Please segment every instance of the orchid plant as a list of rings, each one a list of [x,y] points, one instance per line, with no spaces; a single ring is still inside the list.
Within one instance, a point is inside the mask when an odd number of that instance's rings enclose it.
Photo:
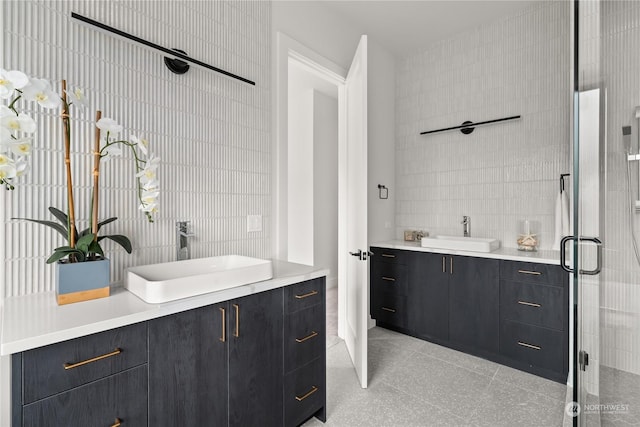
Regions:
[[[153,216],[157,211],[159,191],[159,183],[156,175],[160,160],[149,152],[149,142],[144,138],[133,135],[127,140],[118,137],[124,128],[111,118],[103,118],[100,111],[96,112],[95,138],[92,152],[94,163],[92,172],[93,182],[90,227],[78,233],[76,225],[70,150],[71,131],[70,106],[89,107],[82,89],[67,90],[66,81],[62,80],[62,96],[58,95],[46,80],[29,77],[20,71],[6,71],[0,68],[0,99],[8,100],[8,105],[0,105],[0,185],[4,185],[7,190],[14,190],[17,180],[28,171],[36,123],[31,117],[18,109],[20,100],[35,102],[44,108],[51,109],[61,107],[64,135],[68,215],[53,206],[48,209],[59,222],[27,219],[53,228],[67,238],[68,244],[55,249],[47,264],[68,258],[69,262],[79,262],[91,260],[104,255],[99,242],[106,238],[116,242],[131,254],[131,243],[127,237],[120,235],[98,236],[100,227],[116,220],[116,217],[98,222],[100,163],[122,154],[122,149],[129,149],[134,159],[139,207],[145,214],[149,222],[154,222]]]

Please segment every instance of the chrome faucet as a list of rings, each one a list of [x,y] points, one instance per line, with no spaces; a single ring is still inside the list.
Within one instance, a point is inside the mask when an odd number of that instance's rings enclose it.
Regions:
[[[177,247],[177,260],[186,260],[190,259],[189,238],[195,236],[195,234],[189,231],[189,221],[176,221],[177,241],[176,239]]]
[[[468,216],[463,216],[463,219],[461,223],[463,226],[463,233],[464,237],[470,237],[470,217]]]

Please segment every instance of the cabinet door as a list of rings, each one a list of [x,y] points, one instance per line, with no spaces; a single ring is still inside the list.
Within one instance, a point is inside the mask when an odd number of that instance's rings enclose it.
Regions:
[[[244,297],[230,302],[229,373],[229,426],[281,426],[283,422],[283,289],[274,290]]]
[[[453,256],[449,266],[453,268],[450,272],[449,301],[450,339],[453,343],[460,344],[470,349],[475,349],[487,352],[498,353],[499,346],[499,260],[494,260],[469,257]]]
[[[223,329],[223,316],[229,317],[226,302],[164,317],[149,322],[149,426],[226,426],[228,420],[227,377],[228,373],[227,356],[229,335]]]
[[[147,365],[141,365],[134,368],[78,387],[29,404],[23,407],[23,427],[60,427],[112,426],[121,420],[123,426],[147,426]]]
[[[449,271],[449,256],[431,253],[414,253],[411,261],[409,273],[409,285],[408,312],[409,316],[408,329],[420,337],[441,339],[445,341],[449,339],[449,280],[451,275]]]

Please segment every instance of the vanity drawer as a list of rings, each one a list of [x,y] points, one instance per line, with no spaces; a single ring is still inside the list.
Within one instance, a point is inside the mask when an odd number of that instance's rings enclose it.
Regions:
[[[564,332],[520,323],[512,321],[502,321],[500,333],[500,350],[503,355],[520,362],[528,363],[528,365],[546,369],[556,372],[563,373],[565,369],[565,357],[564,352],[566,335]]]
[[[315,305],[315,306],[286,315],[285,320],[285,373],[298,368],[323,355],[326,344],[325,333],[325,327],[326,319],[323,305]]]
[[[312,416],[325,405],[326,392],[325,365],[324,358],[319,358],[286,375],[284,383],[284,398],[285,426],[297,426]]]
[[[59,427],[114,426],[119,419],[123,426],[147,426],[147,366],[143,365],[47,398],[27,405],[23,407],[23,427]]]
[[[323,304],[325,300],[325,278],[321,277],[285,287],[284,291],[285,299],[285,313],[290,313],[310,307],[319,304]]]
[[[387,293],[377,292],[374,296],[372,312],[372,317],[381,322],[400,327],[406,327],[408,317],[406,307],[407,306],[406,297]]]
[[[564,287],[564,283],[568,280],[568,274],[560,266],[547,264],[500,260],[500,279],[539,284],[544,284]]]
[[[501,280],[500,285],[500,311],[502,319],[520,321],[518,322],[561,330],[565,329],[567,301],[565,299],[565,290],[559,287]]]
[[[409,255],[410,255],[409,251],[376,247],[371,247],[370,249],[373,254],[373,256],[377,261],[394,263],[405,264],[407,263]]]
[[[381,291],[407,296],[408,294],[407,266],[403,264],[399,264],[386,262],[377,262],[372,264],[372,271],[371,284]]]
[[[142,364],[147,362],[147,323],[136,324],[62,342],[24,352],[22,358],[23,404],[27,404],[46,397]]]

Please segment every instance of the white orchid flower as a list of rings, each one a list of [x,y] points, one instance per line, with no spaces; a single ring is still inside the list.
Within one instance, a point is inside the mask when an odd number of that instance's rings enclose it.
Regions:
[[[18,116],[12,115],[0,117],[0,126],[5,128],[12,132],[17,131],[21,131],[27,133],[31,133],[35,132],[36,128],[36,123],[31,117],[21,112]]]
[[[107,161],[114,157],[116,157],[122,155],[122,149],[119,144],[112,144],[114,145],[110,145],[103,149],[103,161]]]
[[[11,151],[18,156],[24,157],[31,154],[32,148],[31,138],[23,138],[12,141],[8,144]]]
[[[23,73],[19,71],[7,71],[3,69],[0,69],[0,98],[6,99],[10,98],[13,94],[15,89],[21,89],[27,85],[29,81],[28,77]]]
[[[8,129],[2,126],[0,126],[0,146],[12,140],[11,133]]]
[[[59,106],[61,102],[61,100],[57,94],[52,89],[50,84],[47,80],[32,78],[27,86],[24,87],[23,94],[26,99],[31,101],[35,101],[44,108],[55,108]]]
[[[0,164],[0,180],[5,181],[9,179],[15,178],[17,175],[17,171],[16,167],[14,163],[9,163],[5,164]]]
[[[140,182],[144,185],[152,181],[156,180],[156,173],[155,171],[156,167],[146,167],[141,171],[136,174],[136,175],[140,180]]]
[[[81,88],[77,88],[72,91],[70,90],[65,91],[69,98],[70,102],[75,105],[80,106],[84,108],[88,108],[89,104],[84,92]]]
[[[157,204],[155,203],[147,204],[143,203],[139,206],[139,210],[149,213],[157,213],[158,211]]]
[[[3,154],[0,154],[0,166],[2,166],[9,165],[14,163],[13,159]]]
[[[115,136],[122,131],[123,127],[114,120],[110,118],[102,118],[96,123],[96,127],[97,127],[102,131],[108,132],[111,136]]]
[[[9,107],[4,105],[0,105],[0,117],[15,115],[15,114]]]
[[[149,142],[147,139],[143,138],[139,138],[134,135],[130,135],[130,140],[132,143],[137,145],[142,153],[146,156],[148,153]]]
[[[27,160],[23,158],[19,158],[16,162],[15,164],[16,170],[16,176],[19,177],[25,175],[29,169],[29,164]]]
[[[159,184],[158,180],[154,179],[143,184],[142,189],[149,192],[158,192],[159,190]]]

